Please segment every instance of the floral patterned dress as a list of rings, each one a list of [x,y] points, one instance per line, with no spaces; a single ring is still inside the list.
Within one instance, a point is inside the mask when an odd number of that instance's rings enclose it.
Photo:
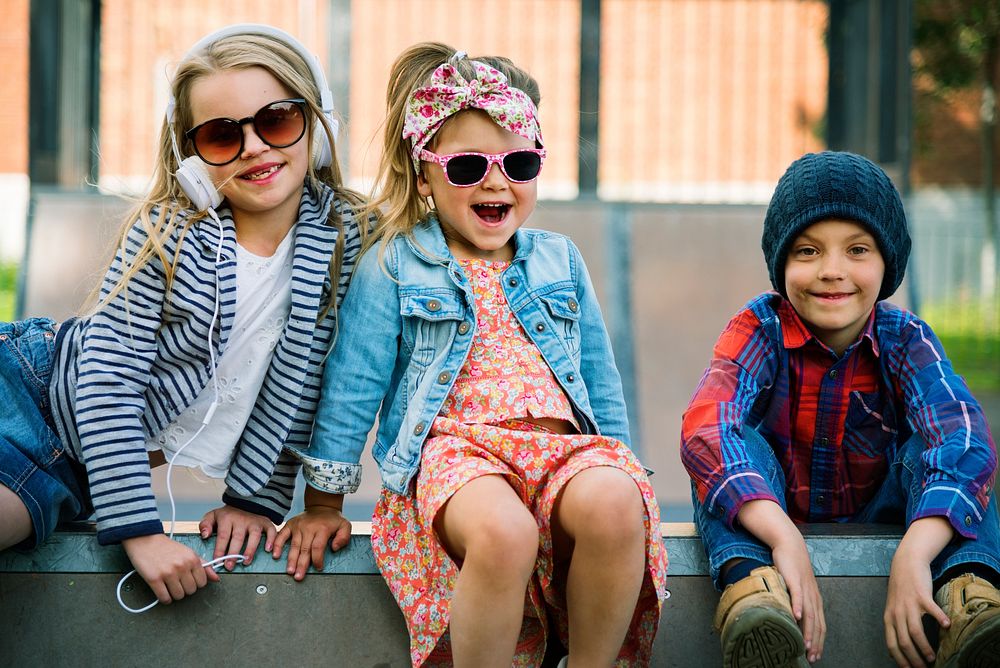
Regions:
[[[471,480],[484,475],[503,475],[535,517],[539,527],[540,542],[536,567],[525,598],[525,614],[513,666],[539,666],[544,655],[548,629],[547,614],[553,615],[563,643],[568,644],[565,594],[554,586],[551,518],[553,506],[565,484],[580,471],[597,466],[617,467],[635,480],[645,505],[647,571],[630,628],[616,666],[648,665],[665,593],[667,558],[661,539],[658,505],[643,467],[623,443],[603,436],[555,433],[525,418],[564,420],[577,428],[571,405],[535,345],[528,339],[505,299],[499,277],[509,263],[480,260],[459,260],[472,284],[478,325],[470,353],[423,446],[420,469],[410,493],[403,496],[384,489],[373,516],[372,543],[377,563],[404,615],[410,635],[411,659],[413,666],[452,666],[448,629],[450,601],[459,569],[436,538],[432,522],[451,495]]]

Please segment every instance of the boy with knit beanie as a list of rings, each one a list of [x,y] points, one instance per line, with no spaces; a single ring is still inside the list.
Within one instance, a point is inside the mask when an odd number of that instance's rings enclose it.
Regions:
[[[727,325],[683,418],[681,458],[693,482],[695,516],[717,588],[724,589],[714,622],[722,637],[724,666],[805,666],[821,658],[826,629],[821,596],[797,522],[895,523],[907,527],[891,563],[884,620],[888,651],[899,666],[990,666],[1000,663],[1000,526],[993,491],[997,451],[981,409],[951,365],[933,331],[915,315],[883,301],[899,287],[911,246],[900,196],[885,173],[871,161],[849,152],[808,153],[790,166],[777,185],[765,217],[762,246],[774,291],[755,297]],[[920,620],[927,613],[942,627],[937,652],[927,640]]]

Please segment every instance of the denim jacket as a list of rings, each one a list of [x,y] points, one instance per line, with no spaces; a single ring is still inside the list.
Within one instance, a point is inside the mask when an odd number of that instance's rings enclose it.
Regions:
[[[398,237],[385,249],[381,264],[377,247],[361,257],[340,312],[340,332],[324,372],[320,402],[310,446],[299,454],[306,480],[317,489],[332,493],[353,493],[360,483],[360,457],[380,406],[379,425],[373,451],[385,488],[404,494],[419,465],[423,443],[470,351],[477,324],[472,290],[465,274],[448,249],[437,220],[432,217],[408,235]],[[529,337],[535,344],[569,398],[582,433],[607,435],[628,444],[629,432],[621,382],[596,296],[581,255],[573,243],[564,236],[540,230],[520,229],[515,233],[515,256],[501,277],[508,304]]]

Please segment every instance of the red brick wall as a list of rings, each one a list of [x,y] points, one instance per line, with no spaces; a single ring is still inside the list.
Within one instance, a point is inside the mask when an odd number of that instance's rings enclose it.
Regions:
[[[823,36],[828,11],[823,0],[605,0],[602,57],[599,177],[604,195],[637,198],[684,199],[685,193],[706,195],[735,182],[747,188],[767,187],[797,154],[822,147],[815,130],[825,110],[827,65]],[[513,0],[501,4],[490,0],[363,0],[352,3],[351,103],[344,111],[350,122],[350,169],[353,179],[371,179],[380,147],[377,132],[384,108],[384,85],[390,63],[405,46],[424,39],[440,39],[471,52],[507,54],[539,78],[543,96],[541,115],[551,156],[543,176],[543,192],[571,194],[575,187],[578,120],[579,0]],[[149,172],[165,98],[167,72],[189,45],[208,31],[236,21],[268,22],[296,34],[325,60],[329,4],[324,0],[175,0],[171,2],[103,0],[100,171],[106,177],[143,179]],[[982,175],[977,120],[979,93],[972,91],[937,100],[915,81],[914,184],[978,184]],[[28,166],[28,66],[29,0],[6,0],[0,42],[5,71],[0,80],[0,130],[8,141],[0,160],[0,172],[26,173]]]
[[[3,74],[0,78],[0,99],[3,103],[0,107],[0,137],[4,138],[5,149],[0,152],[0,173],[26,173],[28,169],[28,114],[29,7],[29,0],[4,0],[3,20],[0,24],[0,60],[3,64]]]

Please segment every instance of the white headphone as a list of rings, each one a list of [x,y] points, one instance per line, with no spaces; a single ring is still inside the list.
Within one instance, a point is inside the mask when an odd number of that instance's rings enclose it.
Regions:
[[[320,106],[322,110],[320,121],[328,127],[332,136],[336,137],[340,125],[334,115],[333,97],[329,87],[319,58],[307,50],[304,45],[287,32],[264,24],[243,23],[231,25],[207,35],[194,44],[185,55],[182,62],[205,51],[209,46],[226,37],[249,34],[263,35],[280,41],[298,54],[307,63],[320,95]],[[176,102],[172,92],[165,110],[174,154],[179,164],[176,174],[179,184],[197,210],[204,210],[217,207],[223,200],[210,178],[201,159],[196,156],[181,159],[174,126]],[[313,166],[317,169],[330,165],[333,159],[326,133],[317,127],[314,132],[313,157]]]

